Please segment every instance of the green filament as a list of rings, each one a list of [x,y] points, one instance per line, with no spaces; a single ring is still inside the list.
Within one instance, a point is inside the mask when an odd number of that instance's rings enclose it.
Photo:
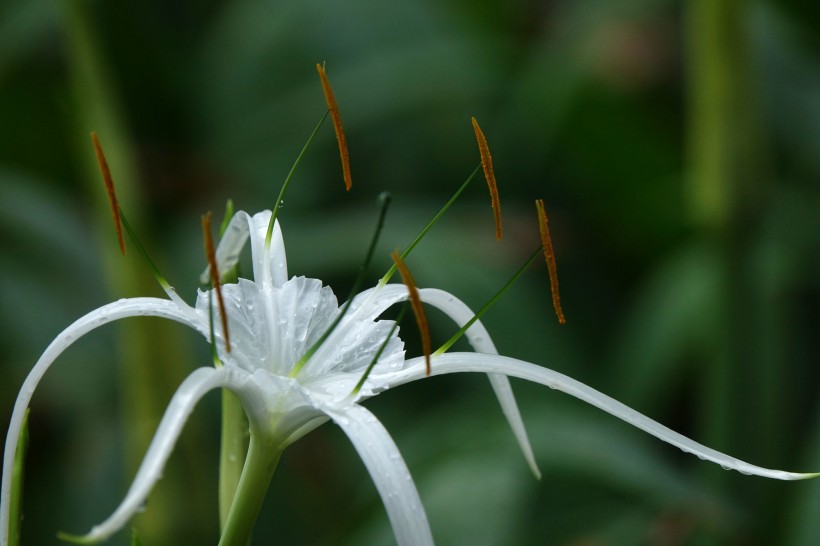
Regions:
[[[461,338],[472,325],[495,304],[506,291],[516,282],[542,251],[540,244],[533,253],[519,269],[502,287],[492,298],[485,303],[473,317],[446,342],[438,349],[433,354],[433,356],[439,356],[445,353],[457,340]]]
[[[119,212],[121,221],[124,228],[135,247],[148,264],[154,277],[162,289],[167,293],[174,290],[161,273],[156,265],[150,257],[127,220],[123,210],[120,207]]]
[[[455,193],[408,246],[399,256],[404,260],[419,243],[422,239],[437,222],[469,185],[483,166],[479,163],[474,170]],[[379,285],[385,285],[396,272],[397,267],[394,263],[390,268],[386,274],[379,281]]]
[[[355,296],[360,290],[363,284],[366,273],[373,256],[377,242],[381,233],[388,208],[392,198],[389,193],[383,192],[379,197],[381,208],[376,227],[372,238],[364,261],[360,268],[348,298],[337,316],[328,328],[322,335],[295,364],[289,375],[291,378],[296,377],[307,362],[324,343],[332,333],[341,321],[347,312]]]
[[[276,217],[283,201],[285,192],[291,181],[297,167],[329,114],[329,109],[324,114],[313,130],[305,144],[297,157],[288,174],[277,198],[273,208],[266,235],[265,244],[265,249],[269,249]]]
[[[390,340],[404,317],[409,303],[405,301],[392,327],[368,366],[362,377],[351,392],[350,396],[355,396],[360,390],[369,375],[381,356]]]

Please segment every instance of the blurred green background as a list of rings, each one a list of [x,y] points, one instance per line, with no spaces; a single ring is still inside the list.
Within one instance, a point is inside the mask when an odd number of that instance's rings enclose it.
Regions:
[[[387,267],[389,251],[407,244],[479,162],[469,116],[477,116],[491,145],[501,193],[506,238],[497,244],[485,188],[477,181],[415,252],[408,263],[420,285],[444,288],[477,308],[518,268],[537,241],[534,198],[544,198],[550,215],[567,324],[559,327],[550,305],[546,267],[537,265],[491,310],[485,321],[501,353],[542,364],[578,378],[701,442],[758,465],[801,471],[820,470],[820,53],[820,9],[811,2],[718,0],[509,1],[469,0],[364,1],[108,2],[5,0],[0,9],[0,414],[5,425],[22,379],[52,338],[78,316],[115,298],[162,294],[135,252],[120,258],[87,133],[97,129],[109,157],[123,206],[166,277],[192,303],[203,262],[198,216],[207,209],[220,214],[228,197],[250,213],[270,207],[292,162],[325,107],[314,64],[325,60],[347,128],[355,189],[344,193],[335,139],[326,125],[299,171],[281,213],[291,274],[320,278],[344,296],[362,259],[376,215],[375,198],[384,189],[395,196],[372,281]],[[820,543],[820,482],[777,483],[730,473],[686,455],[560,393],[513,381],[544,477],[532,479],[483,376],[449,376],[402,387],[366,403],[391,431],[413,474],[439,545],[815,545]],[[82,533],[107,516],[121,499],[169,397],[187,372],[210,363],[205,341],[180,326],[151,319],[131,319],[83,338],[63,355],[33,398],[22,544],[53,544],[57,530]],[[393,537],[374,487],[345,436],[327,424],[286,451],[257,526],[255,544],[390,544]],[[219,395],[213,394],[197,409],[145,511],[133,520],[146,545],[216,543]],[[432,313],[434,343],[446,340],[455,328]],[[418,354],[416,334],[411,326],[402,331],[411,354]],[[126,545],[128,532],[110,541]]]

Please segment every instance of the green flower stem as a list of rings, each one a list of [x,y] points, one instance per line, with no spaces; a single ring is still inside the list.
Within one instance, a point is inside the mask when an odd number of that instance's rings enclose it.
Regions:
[[[693,0],[688,8],[689,102],[690,218],[706,244],[717,246],[721,261],[716,272],[719,277],[719,286],[710,313],[716,327],[704,342],[703,399],[700,420],[706,442],[723,451],[731,451],[734,438],[732,423],[736,422],[736,387],[733,383],[734,365],[730,338],[734,335],[724,329],[731,324],[729,286],[726,281],[732,248],[729,232],[738,210],[739,187],[736,146],[745,140],[736,134],[738,119],[735,102],[747,82],[738,66],[743,47],[738,33],[743,17],[743,6],[736,0]],[[707,468],[706,473],[716,482],[725,485],[729,477]]]
[[[264,500],[271,480],[283,451],[283,447],[277,439],[264,434],[257,430],[251,428],[249,448],[242,473],[236,490],[236,494],[222,532],[218,546],[245,546],[249,544],[255,522]]]
[[[772,393],[784,392],[784,368],[778,356],[777,330],[770,325],[782,323],[765,300],[765,291],[755,287],[749,262],[758,245],[755,234],[765,213],[770,177],[770,152],[763,127],[751,57],[749,29],[749,3],[741,0],[694,0],[687,4],[687,29],[689,100],[689,173],[688,188],[691,220],[704,244],[717,250],[719,261],[715,268],[719,288],[714,295],[710,309],[703,309],[711,325],[703,345],[703,404],[700,419],[704,442],[722,451],[741,451],[758,460],[776,460],[782,445],[782,411],[789,404]],[[736,424],[744,419],[755,423],[755,434],[768,441],[739,447],[744,438]],[[707,468],[710,479],[722,488],[731,486],[729,474]],[[769,485],[761,484],[746,493],[750,498],[770,498]],[[738,383],[738,377],[748,377],[748,381]]]
[[[732,232],[744,217],[754,214],[762,202],[769,165],[756,90],[750,58],[747,9],[748,3],[741,0],[694,0],[688,4],[687,32],[689,116],[688,144],[690,169],[689,188],[690,216],[697,226],[714,233]]]
[[[248,447],[249,434],[246,416],[239,400],[230,390],[222,389],[222,432],[220,458],[219,487],[219,503],[220,531],[224,531],[240,480]]]
[[[21,431],[17,445],[13,466],[9,522],[9,541],[8,546],[18,546],[21,544],[20,537],[21,533],[20,526],[22,519],[22,500],[25,460],[25,456],[27,451],[29,439],[28,419],[29,415],[29,410],[27,409],[24,416]]]

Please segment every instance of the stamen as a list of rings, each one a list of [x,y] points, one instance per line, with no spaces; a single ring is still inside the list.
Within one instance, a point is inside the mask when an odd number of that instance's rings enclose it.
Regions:
[[[492,206],[494,214],[496,226],[496,237],[499,241],[502,236],[500,201],[493,169],[492,159],[486,139],[475,117],[472,117],[472,122],[478,144],[482,165],[491,196]]]
[[[397,251],[394,251],[391,256],[396,265],[404,283],[408,289],[411,306],[416,318],[421,336],[423,352],[425,357],[426,375],[429,376],[431,372],[430,356],[431,352],[431,344],[428,323],[416,284],[409,270]]]
[[[91,131],[91,138],[94,148],[95,153],[108,196],[111,210],[116,229],[119,246],[122,254],[125,255],[125,244],[122,226],[120,219],[120,208],[118,203],[112,178],[108,164],[96,133],[97,132]]]
[[[471,319],[466,323],[446,342],[433,353],[434,356],[439,356],[443,354],[459,339],[465,334],[474,323],[490,309],[511,286],[515,283],[538,256],[541,252],[541,246],[539,246],[519,269],[502,287],[491,299],[487,301]]]
[[[107,191],[116,228],[121,252],[125,255],[125,247],[123,231],[127,233],[139,253],[147,262],[156,280],[168,297],[182,308],[187,308],[186,304],[176,293],[173,287],[168,283],[139,240],[135,232],[130,225],[123,211],[118,202],[109,168],[96,133],[92,132],[91,137],[95,152]]]
[[[355,396],[360,390],[364,383],[386,348],[393,335],[398,328],[406,313],[407,307],[407,302],[405,301],[393,325],[376,353],[359,381],[350,394],[351,397]]]
[[[324,343],[340,323],[347,312],[355,296],[360,290],[362,285],[374,253],[376,245],[382,230],[387,210],[392,199],[388,192],[384,192],[380,194],[379,199],[381,206],[379,218],[364,261],[360,269],[347,300],[334,320],[328,328],[322,335],[304,354],[294,365],[288,376],[292,378],[296,377],[303,367],[315,353]]]
[[[311,133],[308,139],[293,164],[284,182],[273,208],[266,235],[265,246],[266,249],[270,248],[273,230],[277,216],[283,200],[285,192],[289,185],[295,172],[303,157],[313,141],[316,135],[328,116],[329,111],[326,111]]]
[[[548,219],[542,198],[535,201],[539,219],[539,225],[542,243],[542,247],[548,268],[550,281],[552,300],[554,309],[560,324],[565,324],[566,322],[561,306],[557,274],[557,269],[555,257],[550,235],[548,223]]]
[[[475,177],[481,168],[481,164],[479,164],[456,192],[428,223],[401,254],[401,258],[405,259],[450,207],[469,185]],[[385,275],[380,279],[379,284],[383,285],[387,284],[397,270],[397,266],[393,264]]]
[[[203,232],[205,251],[209,266],[212,284],[216,292],[225,342],[226,351],[230,354],[231,350],[226,310],[222,293],[219,273],[217,265],[213,241],[211,233],[211,212],[201,217],[202,228]]]
[[[340,154],[346,190],[350,191],[352,185],[347,144],[342,122],[337,103],[332,89],[326,75],[324,67],[317,63],[316,67],[320,77],[323,90],[334,127],[338,143]]]

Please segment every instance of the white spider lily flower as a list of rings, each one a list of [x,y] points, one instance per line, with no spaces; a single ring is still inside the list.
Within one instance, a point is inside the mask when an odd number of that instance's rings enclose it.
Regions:
[[[128,493],[113,515],[79,539],[85,542],[101,541],[123,527],[143,504],[158,478],[192,409],[207,392],[223,387],[235,392],[249,418],[251,444],[231,515],[250,530],[282,450],[327,420],[333,420],[349,437],[375,482],[399,545],[428,545],[434,542],[416,487],[397,448],[386,429],[360,402],[390,388],[425,377],[424,358],[405,359],[404,347],[392,321],[377,319],[387,308],[409,297],[405,285],[378,285],[355,296],[346,314],[324,342],[296,374],[293,367],[341,312],[333,292],[318,280],[301,277],[288,278],[284,242],[277,222],[269,248],[264,244],[271,213],[267,211],[252,216],[239,211],[230,223],[216,252],[219,269],[225,271],[237,262],[240,251],[250,237],[255,280],[222,285],[233,349],[226,352],[221,329],[215,331],[216,345],[223,367],[197,369],[184,381],[172,399]],[[516,377],[558,389],[600,408],[684,450],[728,468],[777,479],[802,479],[817,476],[770,470],[750,465],[693,442],[601,393],[566,376],[539,366],[498,355],[487,332],[478,320],[465,333],[476,353],[452,353],[432,357],[432,375],[459,372],[485,372],[489,376],[506,416],[533,471],[538,472],[507,377]],[[15,405],[5,447],[0,518],[0,545],[8,544],[11,471],[23,416],[38,383],[57,356],[78,338],[102,325],[128,316],[152,315],[185,323],[210,339],[210,292],[200,292],[193,308],[170,292],[171,301],[154,298],[132,298],[108,304],[79,319],[52,342],[24,382]],[[454,296],[441,290],[420,289],[421,301],[442,310],[461,327],[473,318],[473,312]],[[383,345],[378,361],[359,390],[353,390]]]
[[[284,245],[277,221],[269,248],[264,244],[271,213],[267,211],[252,216],[240,211],[232,218],[216,252],[220,271],[232,268],[249,237],[252,249],[254,281],[244,279],[222,286],[233,350],[226,352],[220,327],[215,332],[217,351],[224,365],[197,369],[183,382],[172,399],[125,499],[108,519],[77,540],[91,542],[101,541],[122,528],[143,504],[158,479],[184,425],[198,401],[211,390],[223,387],[235,392],[248,416],[251,432],[249,459],[260,458],[271,474],[283,449],[331,418],[348,435],[370,473],[381,496],[399,545],[432,544],[432,535],[414,483],[396,445],[379,421],[359,402],[388,388],[388,378],[404,369],[404,346],[390,320],[376,320],[387,308],[408,297],[405,285],[379,285],[356,296],[338,326],[294,378],[293,366],[328,328],[341,310],[331,289],[317,280],[298,276],[288,280]],[[148,298],[123,299],[98,308],[72,324],[51,343],[27,377],[18,395],[6,440],[0,506],[0,545],[8,544],[11,470],[23,417],[37,385],[57,357],[77,339],[103,325],[125,317],[156,316],[186,324],[210,339],[210,294],[200,290],[195,307],[191,307],[169,289],[171,300]],[[538,472],[507,377],[493,374],[490,380],[534,473]],[[383,344],[384,348],[371,374],[354,395],[353,390]],[[485,331],[476,348],[495,352]],[[271,475],[258,492],[263,497]],[[437,305],[448,313],[450,302]]]

